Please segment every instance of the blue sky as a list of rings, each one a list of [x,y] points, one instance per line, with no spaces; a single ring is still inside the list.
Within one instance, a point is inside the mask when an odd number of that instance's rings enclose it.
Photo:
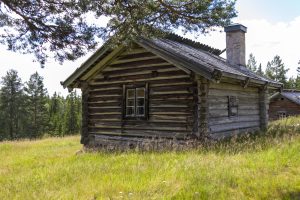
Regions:
[[[275,55],[280,55],[287,68],[290,68],[288,76],[296,76],[296,70],[300,56],[300,0],[251,0],[238,0],[236,6],[239,16],[232,21],[243,24],[248,27],[248,31],[246,35],[246,48],[247,60],[249,54],[252,53],[255,55],[257,61],[265,67],[267,62],[273,59]],[[86,59],[94,52],[92,52],[74,62],[65,62],[62,66],[53,60],[49,61],[44,69],[41,69],[39,64],[31,61],[34,59],[33,55],[23,55],[6,51],[6,46],[0,46],[0,58],[1,62],[0,69],[0,77],[4,76],[8,69],[16,69],[23,81],[27,81],[30,75],[37,71],[44,77],[44,82],[50,95],[57,91],[64,95],[68,93],[66,89],[62,89],[59,82],[64,80]],[[225,49],[225,33],[217,31],[195,39],[201,42],[220,49]],[[190,34],[185,37],[193,38],[194,37]]]
[[[239,12],[239,18],[242,19],[265,19],[269,21],[274,23],[278,22],[283,21],[287,22],[292,20],[296,17],[300,15],[300,1],[298,0],[238,0],[236,6]]]

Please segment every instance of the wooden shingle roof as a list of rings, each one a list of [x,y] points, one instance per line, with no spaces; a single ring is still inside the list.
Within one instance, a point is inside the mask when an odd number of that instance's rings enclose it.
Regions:
[[[169,35],[167,38],[149,39],[142,38],[135,42],[139,45],[151,52],[174,64],[192,71],[210,80],[219,80],[222,76],[247,81],[251,81],[257,84],[266,85],[275,88],[281,88],[283,84],[255,74],[244,66],[232,66],[223,58],[218,55],[222,52],[221,51],[200,43],[174,35]],[[61,84],[65,87],[71,88],[79,86],[74,83],[81,78],[97,64],[107,56],[114,53],[117,50],[112,50],[106,43],[98,50],[71,75]]]

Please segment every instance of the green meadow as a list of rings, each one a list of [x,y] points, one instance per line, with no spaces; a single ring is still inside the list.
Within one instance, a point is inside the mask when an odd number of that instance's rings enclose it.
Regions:
[[[192,150],[177,152],[172,151],[164,152],[127,152],[123,153],[93,152],[81,152],[82,146],[79,142],[81,136],[75,136],[60,138],[48,138],[32,141],[26,141],[0,142],[0,200],[23,199],[82,199],[86,200],[103,199],[245,199],[300,199],[300,118],[290,118],[281,121],[273,122],[265,134],[254,138],[246,138],[242,140],[234,139],[225,143],[221,143]]]

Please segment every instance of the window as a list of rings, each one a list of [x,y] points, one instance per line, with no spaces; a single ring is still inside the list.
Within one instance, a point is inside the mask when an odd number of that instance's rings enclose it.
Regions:
[[[281,119],[288,117],[287,116],[286,112],[284,111],[280,111],[276,112],[278,113],[278,118]]]
[[[145,84],[143,85],[124,85],[124,115],[122,115],[126,118],[139,119],[145,119],[147,116],[147,85]]]
[[[228,115],[229,117],[238,116],[238,100],[236,96],[228,96]]]

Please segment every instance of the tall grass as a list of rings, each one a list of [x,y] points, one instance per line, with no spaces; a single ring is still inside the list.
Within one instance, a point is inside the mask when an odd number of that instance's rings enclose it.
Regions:
[[[243,140],[234,139],[229,142],[187,151],[177,152],[138,152],[116,153],[93,152],[77,153],[82,147],[79,143],[79,136],[60,138],[47,138],[42,140],[32,141],[6,142],[0,143],[0,199],[146,199],[300,199],[300,138],[298,126],[299,118],[291,118],[271,123],[265,137],[261,135],[254,138],[250,137]]]

